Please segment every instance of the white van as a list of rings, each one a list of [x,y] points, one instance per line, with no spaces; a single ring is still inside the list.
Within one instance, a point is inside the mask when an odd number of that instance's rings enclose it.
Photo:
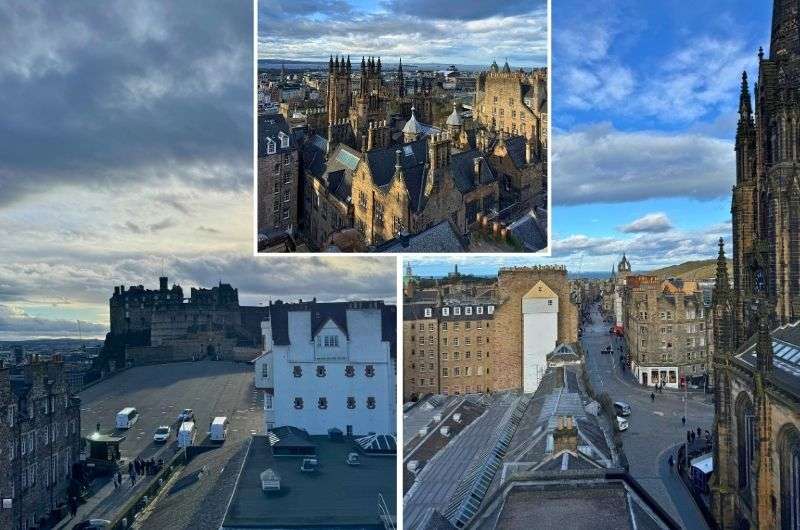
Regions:
[[[188,447],[193,445],[195,440],[196,430],[194,422],[186,422],[182,423],[178,432],[177,439],[178,446],[182,448]]]
[[[133,407],[127,407],[119,411],[116,417],[116,428],[121,429],[128,429],[132,427],[138,420],[139,415],[137,410]]]
[[[224,442],[227,436],[228,422],[227,417],[215,417],[212,422],[209,435],[211,441],[215,441]]]

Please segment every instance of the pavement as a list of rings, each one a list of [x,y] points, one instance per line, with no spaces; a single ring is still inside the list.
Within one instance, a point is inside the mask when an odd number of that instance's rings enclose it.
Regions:
[[[129,369],[81,392],[81,435],[86,436],[94,432],[98,422],[103,433],[114,429],[116,413],[126,406],[136,407],[139,413],[139,421],[129,431],[115,431],[128,435],[121,445],[123,485],[117,490],[111,481],[93,483],[95,491],[79,509],[76,517],[63,520],[56,528],[70,529],[73,524],[91,518],[112,519],[130,497],[151,481],[152,477],[141,477],[133,487],[127,477],[127,461],[138,458],[170,459],[177,450],[175,436],[179,425],[176,419],[183,408],[193,408],[198,432],[195,444],[203,444],[207,437],[208,426],[214,416],[227,416],[229,420],[229,440],[238,441],[262,429],[262,404],[260,394],[253,386],[253,368],[250,364],[215,361],[199,361],[137,367]],[[152,434],[159,425],[171,425],[174,429],[168,444],[154,444]]]
[[[711,395],[701,391],[689,391],[666,389],[656,395],[655,401],[651,402],[650,395],[653,389],[641,386],[630,374],[630,370],[621,371],[619,364],[621,339],[613,337],[607,332],[611,325],[604,320],[595,306],[591,313],[591,321],[584,322],[581,341],[586,355],[586,364],[595,392],[607,392],[613,401],[624,401],[631,405],[632,415],[628,417],[630,428],[622,434],[624,450],[630,465],[630,473],[684,528],[702,530],[709,529],[704,518],[675,471],[670,469],[667,460],[686,439],[686,430],[698,428],[710,431],[713,423],[714,409]],[[610,343],[615,349],[613,354],[601,354],[600,350]],[[685,413],[687,422],[684,427],[681,420]]]

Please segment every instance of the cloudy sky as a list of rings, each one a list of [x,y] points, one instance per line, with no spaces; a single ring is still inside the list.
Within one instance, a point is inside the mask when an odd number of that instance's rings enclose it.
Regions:
[[[161,271],[186,287],[215,285],[221,279],[239,288],[241,302],[255,305],[271,297],[333,299],[394,297],[394,260],[374,258],[357,264],[351,259],[262,260],[252,258],[252,2],[116,1],[104,3],[103,10],[81,1],[54,2],[14,0],[0,3],[0,142],[0,327],[0,340],[32,336],[75,336],[79,319],[85,335],[104,335],[108,319],[106,303],[115,284],[156,286]]]
[[[686,2],[675,0],[642,1],[634,0],[561,0],[553,3],[553,203],[553,249],[557,260],[585,270],[608,270],[626,250],[635,268],[642,270],[691,259],[715,257],[717,237],[730,238],[730,192],[735,179],[733,140],[735,134],[741,73],[745,68],[756,79],[757,47],[769,45],[771,3],[746,0],[695,0],[689,9]]]
[[[449,63],[474,65],[489,64],[495,59],[501,64],[507,58],[511,65],[528,67],[547,64],[547,0],[506,0],[502,2],[486,0],[271,0],[259,2],[259,57],[263,59],[327,60],[330,54],[371,55],[381,56],[384,63],[392,64],[402,57],[405,63]]]

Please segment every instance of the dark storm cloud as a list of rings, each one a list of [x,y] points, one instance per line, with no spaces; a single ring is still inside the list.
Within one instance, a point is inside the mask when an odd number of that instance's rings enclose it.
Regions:
[[[246,1],[228,2],[154,1],[129,2],[120,0],[98,4],[76,1],[11,0],[0,4],[0,108],[0,206],[11,204],[21,196],[60,185],[102,186],[125,191],[134,186],[151,185],[168,176],[208,186],[242,188],[249,185],[251,107],[252,95],[252,3]]]

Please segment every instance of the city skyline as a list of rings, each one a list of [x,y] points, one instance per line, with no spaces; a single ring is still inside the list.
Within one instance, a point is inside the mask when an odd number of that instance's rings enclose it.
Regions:
[[[511,1],[500,6],[484,0],[467,3],[450,1],[433,4],[420,0],[405,2],[390,0],[379,2],[368,0],[339,0],[332,2],[310,0],[302,2],[279,1],[259,4],[258,59],[273,57],[296,60],[326,60],[330,54],[349,54],[353,57],[380,56],[387,65],[395,64],[402,57],[404,62],[425,62],[441,64],[490,64],[493,59],[501,63],[507,59],[512,66],[528,68],[547,65],[547,2],[540,0],[531,2]],[[427,44],[421,48],[420,41]]]

